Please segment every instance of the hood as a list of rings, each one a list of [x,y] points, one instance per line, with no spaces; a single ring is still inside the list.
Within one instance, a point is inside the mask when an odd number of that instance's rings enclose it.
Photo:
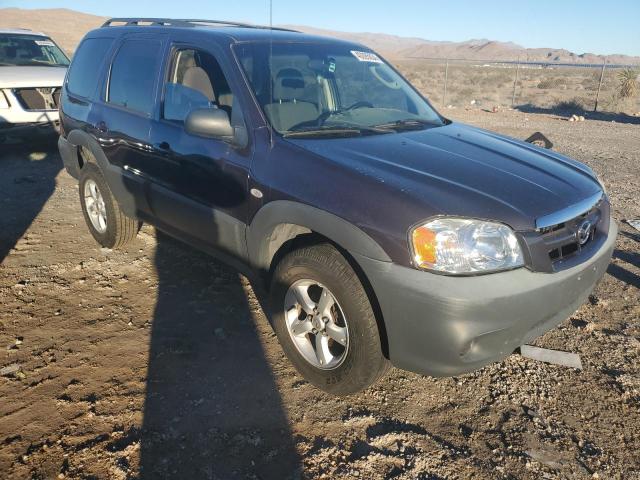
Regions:
[[[0,66],[0,88],[18,88],[41,87],[60,87],[63,83],[67,69],[67,67],[39,66]]]
[[[421,219],[437,214],[465,216],[500,221],[518,230],[534,229],[536,219],[563,209],[589,197],[602,190],[594,174],[587,166],[554,152],[463,124],[453,123],[445,126],[418,131],[339,139],[291,139],[292,143],[372,178],[403,195],[411,196],[412,206],[420,205],[425,213]]]

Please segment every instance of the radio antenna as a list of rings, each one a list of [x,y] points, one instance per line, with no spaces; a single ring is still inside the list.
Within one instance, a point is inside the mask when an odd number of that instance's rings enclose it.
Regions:
[[[274,104],[274,97],[273,99],[274,89],[274,85],[272,56],[273,54],[273,0],[269,0],[269,34],[270,38],[269,49],[269,78],[270,98],[270,102]],[[274,136],[273,131],[273,127],[268,119],[271,147],[273,147]]]

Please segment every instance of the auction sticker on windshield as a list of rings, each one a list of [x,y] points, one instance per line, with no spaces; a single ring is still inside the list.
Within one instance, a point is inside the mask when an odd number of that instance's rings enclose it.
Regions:
[[[351,52],[358,60],[362,62],[383,63],[381,59],[375,54],[370,52],[356,51],[351,50]]]
[[[35,43],[39,46],[54,46],[54,44],[52,41],[48,40],[35,40]]]

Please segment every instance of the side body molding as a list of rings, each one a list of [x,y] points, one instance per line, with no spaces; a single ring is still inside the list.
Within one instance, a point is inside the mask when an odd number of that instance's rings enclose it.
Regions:
[[[300,233],[316,232],[332,240],[348,251],[381,261],[391,262],[389,256],[373,239],[360,229],[343,219],[326,211],[304,204],[292,201],[278,200],[269,203],[262,207],[256,214],[247,230],[247,243],[250,263],[253,267],[264,271],[270,268],[271,261],[274,255],[283,243]]]
[[[76,148],[77,155],[79,155],[79,147],[83,147],[90,151],[93,155],[97,164],[100,168],[112,192],[120,207],[126,215],[136,219],[139,205],[138,205],[132,188],[127,186],[127,180],[122,169],[111,164],[104,153],[99,143],[95,138],[85,131],[76,129],[69,132],[66,140]]]

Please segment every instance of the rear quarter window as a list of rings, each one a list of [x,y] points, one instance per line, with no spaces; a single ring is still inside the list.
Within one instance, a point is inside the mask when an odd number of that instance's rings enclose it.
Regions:
[[[148,115],[152,113],[154,102],[156,85],[159,73],[162,45],[160,41],[141,39],[131,39],[123,42],[112,64],[109,86],[108,102],[117,105]]]
[[[87,98],[93,97],[99,81],[100,68],[105,57],[113,42],[112,38],[90,38],[83,41],[74,55],[68,76],[67,85],[68,91],[72,94]]]

